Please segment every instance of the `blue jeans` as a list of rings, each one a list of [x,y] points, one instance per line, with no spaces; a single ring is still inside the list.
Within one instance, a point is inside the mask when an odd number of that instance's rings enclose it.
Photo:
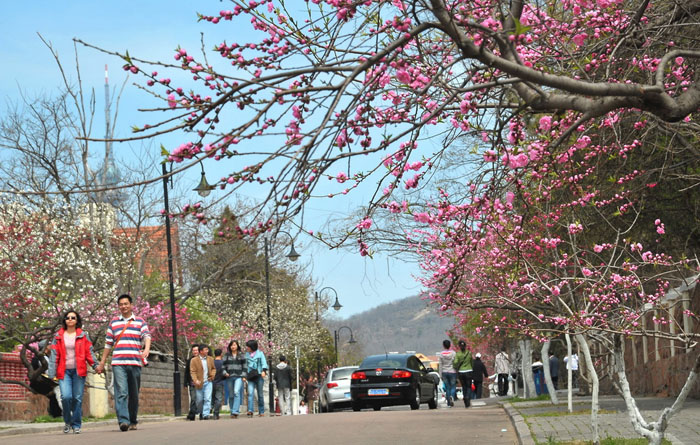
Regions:
[[[442,372],[442,378],[445,385],[447,401],[448,401],[448,405],[452,405],[456,397],[456,387],[457,373]]]
[[[239,414],[242,400],[243,385],[243,381],[242,377],[238,376],[231,376],[226,379],[227,390],[229,395],[229,400],[228,404],[232,414]]]
[[[61,393],[63,417],[65,424],[75,428],[81,428],[82,410],[82,401],[85,381],[85,377],[80,377],[77,373],[76,369],[66,369],[65,374],[63,379],[58,381]]]
[[[130,365],[118,365],[112,367],[114,382],[114,393],[115,409],[119,424],[124,423],[134,425],[138,423],[137,420],[141,371],[141,367]]]
[[[211,410],[211,399],[213,387],[213,382],[206,380],[201,388],[197,388],[196,391],[197,409],[201,416],[205,417],[209,417]]]
[[[264,379],[260,376],[253,381],[247,380],[248,398],[248,411],[252,413],[254,404],[253,405],[254,396],[253,394],[254,390],[257,390],[258,400],[258,410],[259,414],[263,414],[265,410],[265,406],[263,388],[264,390]]]

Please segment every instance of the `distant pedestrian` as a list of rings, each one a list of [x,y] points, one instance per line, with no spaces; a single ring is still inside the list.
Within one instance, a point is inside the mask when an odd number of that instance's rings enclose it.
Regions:
[[[279,363],[274,370],[274,378],[278,393],[280,408],[280,415],[291,415],[291,398],[292,376],[291,368],[288,363],[285,356],[281,354]]]
[[[196,389],[197,412],[198,411],[200,420],[208,420],[211,413],[211,400],[213,388],[213,382],[216,372],[214,360],[209,354],[209,347],[204,344],[200,344],[199,349],[199,355],[191,359],[190,366],[190,374]]]
[[[577,354],[573,353],[570,359],[568,356],[564,357],[564,361],[567,365],[567,372],[570,368],[572,372],[571,387],[577,387],[578,381],[579,358]]]
[[[481,353],[475,353],[474,360],[472,364],[473,368],[473,382],[475,390],[476,399],[480,399],[482,397],[483,383],[484,378],[488,378],[488,373],[484,364],[481,359]]]
[[[308,414],[308,408],[303,399],[300,402],[299,411],[299,415],[304,415]]]
[[[468,408],[470,406],[472,379],[473,376],[472,371],[472,357],[471,352],[466,349],[466,342],[463,340],[459,340],[458,345],[460,350],[456,352],[455,358],[453,364],[454,368],[458,372],[458,376],[462,389],[464,405]]]
[[[440,372],[446,388],[446,395],[448,407],[453,407],[456,396],[456,385],[457,373],[453,365],[454,360],[456,356],[456,352],[450,349],[451,344],[450,340],[446,339],[443,342],[443,346],[444,350],[438,353],[438,364]]]
[[[141,370],[150,352],[151,337],[147,323],[144,319],[133,314],[133,298],[128,294],[124,294],[118,297],[118,307],[121,315],[112,319],[108,326],[105,339],[105,347],[100,363],[96,369],[98,373],[103,372],[106,360],[113,349],[111,364],[113,376],[115,409],[120,429],[123,432],[137,429]],[[142,341],[144,346],[141,351]]]
[[[184,378],[184,386],[188,388],[190,404],[189,405],[189,411],[187,417],[188,420],[193,421],[195,420],[197,413],[196,388],[192,379],[190,371],[190,365],[192,358],[199,356],[199,344],[191,345],[191,352],[190,356],[187,360],[185,365]]]
[[[495,358],[495,371],[497,375],[498,395],[503,396],[507,395],[508,389],[508,378],[510,371],[510,359],[506,351],[505,347],[502,347],[501,352],[498,353]]]
[[[223,357],[223,370],[229,397],[230,416],[235,419],[240,413],[240,407],[242,402],[244,378],[247,369],[246,362],[246,358],[237,340],[231,340],[228,345],[227,352]]]
[[[214,358],[215,374],[213,382],[212,398],[213,414],[215,420],[218,420],[221,407],[223,403],[225,379],[223,372],[222,350],[218,348],[214,352]]]
[[[258,408],[258,416],[263,417],[265,410],[265,405],[263,389],[264,389],[264,380],[267,374],[268,366],[266,359],[263,353],[258,350],[258,344],[257,340],[248,340],[246,343],[247,374],[248,406],[247,416],[252,418],[253,414],[254,393],[257,392]]]
[[[97,368],[97,359],[94,353],[92,343],[87,333],[82,330],[82,320],[78,312],[73,310],[68,310],[63,315],[61,320],[62,326],[55,336],[52,346],[48,372],[49,378],[58,378],[62,401],[62,413],[64,421],[63,433],[68,433],[72,430],[74,434],[80,434],[82,419],[82,401],[88,363],[93,369]]]
[[[558,389],[559,365],[559,360],[553,352],[549,352],[549,362],[550,374],[552,381],[553,386],[556,391]]]
[[[318,398],[318,387],[319,387],[317,379],[311,374],[305,384],[306,395],[305,397],[307,404],[308,412],[311,414],[316,413],[316,403],[315,403]]]

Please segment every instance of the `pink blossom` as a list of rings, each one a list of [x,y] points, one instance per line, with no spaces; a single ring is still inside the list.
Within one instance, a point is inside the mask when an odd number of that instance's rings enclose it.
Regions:
[[[372,219],[368,217],[364,219],[361,222],[356,225],[356,227],[362,230],[365,230],[370,228],[372,224]]]
[[[336,179],[338,183],[343,183],[348,180],[348,177],[346,173],[342,172],[341,172],[337,174]]]
[[[174,95],[173,94],[169,94],[167,97],[168,104],[170,108],[174,108],[177,106],[177,102]]]
[[[552,117],[550,116],[543,116],[539,121],[539,126],[540,130],[545,132],[550,130],[552,125]]]

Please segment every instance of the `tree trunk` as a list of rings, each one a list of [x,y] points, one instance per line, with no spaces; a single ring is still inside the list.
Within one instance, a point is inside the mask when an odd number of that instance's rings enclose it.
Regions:
[[[573,408],[572,397],[573,393],[572,382],[572,377],[573,377],[571,368],[567,362],[566,366],[567,370],[567,390],[568,410],[569,414],[573,412]],[[567,345],[567,357],[571,357],[572,353],[572,347],[570,335],[566,332],[565,337]]]
[[[700,372],[700,355],[697,356],[695,363],[688,376],[685,383],[675,401],[673,405],[664,409],[656,422],[646,422],[638,408],[635,400],[631,393],[626,376],[626,372],[624,360],[624,342],[621,336],[616,336],[614,342],[614,365],[616,369],[619,384],[617,387],[626,404],[629,418],[632,425],[636,432],[648,440],[650,444],[657,445],[661,444],[665,436],[665,432],[672,417],[681,410],[687,397],[694,385]]]
[[[551,372],[549,364],[549,350],[551,342],[549,341],[544,342],[542,346],[541,352],[544,374],[546,384],[548,391],[550,395],[552,404],[558,404],[558,400],[556,392],[551,377]]]
[[[519,340],[519,342],[522,358],[521,367],[522,365],[522,371],[524,391],[524,398],[529,398],[536,397],[536,393],[533,374],[532,371],[532,352],[531,339]]]
[[[591,403],[591,424],[593,432],[592,441],[594,445],[600,445],[600,433],[598,413],[599,409],[599,401],[598,397],[599,389],[599,383],[598,376],[593,363],[588,344],[584,336],[577,333],[576,338],[579,348],[584,355],[589,378],[592,386],[591,391],[592,398]],[[582,369],[580,365],[578,369]]]

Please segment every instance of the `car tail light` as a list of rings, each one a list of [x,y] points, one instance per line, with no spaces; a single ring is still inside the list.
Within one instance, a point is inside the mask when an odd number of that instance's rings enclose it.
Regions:
[[[353,372],[351,376],[351,379],[355,380],[356,379],[366,379],[366,373],[362,371],[355,371],[357,372]]]
[[[335,388],[333,387],[338,387],[338,383],[334,382],[329,382],[331,383],[327,383],[327,385],[326,385],[328,389]]]
[[[408,371],[402,370],[397,370],[393,372],[392,377],[393,378],[410,378],[412,375],[412,373]]]

